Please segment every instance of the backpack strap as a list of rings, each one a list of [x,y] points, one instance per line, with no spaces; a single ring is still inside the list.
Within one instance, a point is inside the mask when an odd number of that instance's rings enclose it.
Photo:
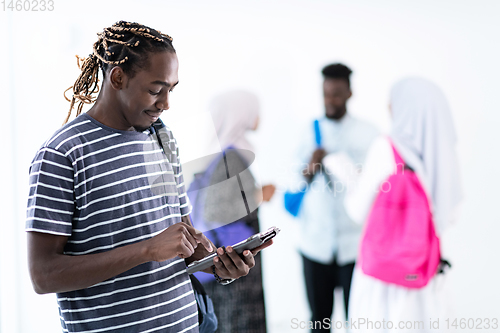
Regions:
[[[403,165],[403,169],[405,170],[414,171],[413,169],[406,164],[395,147],[395,146],[392,140],[389,139],[393,152],[395,160],[396,166]]]
[[[167,158],[170,163],[176,163],[176,155],[173,155],[170,147],[168,135],[164,132],[162,133],[159,131],[166,127],[163,122],[159,119],[153,123],[151,127],[153,128],[158,142],[163,151]],[[162,135],[163,133],[163,137],[162,139]]]
[[[159,131],[164,127],[165,127],[162,121],[158,118],[152,125],[152,126],[154,129],[159,144],[162,149],[165,150],[165,148],[159,134]]]
[[[319,120],[316,119],[314,122],[315,140],[316,144],[318,148],[321,147],[321,142],[322,140],[321,133],[319,125]]]
[[[401,156],[400,155],[395,147],[395,146],[391,139],[390,141],[393,152],[395,160],[395,163],[399,165],[400,164],[406,165],[405,164],[405,163]]]
[[[441,257],[440,262],[438,267],[438,271],[437,274],[444,274],[447,270],[451,268],[452,266],[449,261],[446,260],[442,258]]]

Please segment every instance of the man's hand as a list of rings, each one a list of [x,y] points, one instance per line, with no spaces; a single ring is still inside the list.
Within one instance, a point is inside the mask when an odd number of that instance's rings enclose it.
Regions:
[[[314,151],[314,152],[308,165],[306,169],[303,170],[303,175],[310,181],[317,172],[321,170],[323,157],[324,158],[326,156],[326,152],[323,148],[319,148]]]
[[[215,245],[211,241],[211,240],[207,238],[211,245],[211,249],[209,251],[205,246],[197,247],[194,252],[194,253],[185,260],[187,266],[188,265],[194,261],[202,259],[207,256],[213,253],[216,249]],[[190,226],[193,226],[191,219],[189,215],[186,215],[181,217],[182,222]]]
[[[224,249],[223,247],[217,249],[217,255],[213,260],[216,272],[219,277],[223,279],[236,279],[240,277],[245,276],[249,273],[250,269],[255,266],[254,256],[258,254],[263,249],[273,244],[273,239],[250,251],[246,250],[240,255],[233,250],[231,246]],[[206,246],[204,247],[198,247],[189,258],[186,259],[186,265],[193,261],[201,259],[213,252],[213,248],[209,250]],[[182,217],[182,222],[188,226],[192,226],[191,218],[187,215]],[[211,267],[203,271],[210,274],[212,273],[212,267]],[[206,240],[215,248],[209,239]],[[196,228],[195,230],[201,234]]]
[[[175,257],[186,258],[190,257],[194,254],[198,244],[202,244],[206,251],[213,252],[213,248],[211,243],[202,232],[183,222],[181,222],[170,226],[160,234],[152,238],[147,241],[148,252],[151,260],[158,261],[164,261]]]
[[[236,253],[231,246],[224,248],[217,249],[217,256],[213,260],[216,272],[219,277],[223,279],[236,279],[240,277],[245,276],[249,273],[250,269],[255,266],[255,262],[254,257],[263,249],[268,247],[273,244],[273,240],[270,240],[260,246],[252,250],[246,250],[240,255]]]

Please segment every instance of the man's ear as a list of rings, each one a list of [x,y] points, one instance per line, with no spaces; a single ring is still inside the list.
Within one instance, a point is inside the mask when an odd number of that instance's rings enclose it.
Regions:
[[[117,66],[115,66],[110,70],[109,77],[110,83],[114,90],[120,90],[125,86],[126,76],[126,75],[121,67]]]

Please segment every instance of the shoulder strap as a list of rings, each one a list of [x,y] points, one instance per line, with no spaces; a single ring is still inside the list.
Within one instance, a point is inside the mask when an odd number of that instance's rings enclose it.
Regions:
[[[158,142],[160,146],[164,151],[166,154],[165,149],[160,136],[159,133],[160,133],[160,129],[164,127],[164,125],[160,119],[159,119],[153,123],[152,126],[154,129]]]
[[[395,146],[391,140],[391,145],[393,152],[396,164],[402,164],[404,165],[405,163],[396,149]]]
[[[248,200],[247,200],[245,191],[242,184],[241,178],[239,172],[236,176],[239,186],[242,197],[247,213],[249,216],[251,212],[249,208]],[[223,155],[224,163],[226,170],[227,177],[229,180],[230,176],[229,171],[226,154],[226,150],[233,150],[239,157],[243,162],[245,160],[237,153],[237,149],[236,149],[232,146],[231,146],[223,150]]]
[[[166,127],[163,122],[159,119],[153,123],[152,126],[153,128],[159,144],[166,156],[169,162],[173,163],[177,163],[177,156],[172,153],[171,147],[169,143],[170,138],[166,131],[161,132],[161,130],[165,128]]]
[[[321,137],[321,133],[319,125],[319,120],[316,119],[314,122],[315,140],[317,147],[320,147],[321,145],[322,138]]]
[[[394,143],[389,139],[393,152],[396,164],[396,166],[403,165],[403,169],[413,171],[413,169],[406,164],[395,147]]]

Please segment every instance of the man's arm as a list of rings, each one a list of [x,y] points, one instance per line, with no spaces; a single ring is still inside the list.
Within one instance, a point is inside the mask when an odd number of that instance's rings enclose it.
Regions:
[[[31,278],[35,290],[38,294],[71,291],[86,288],[122,273],[136,266],[149,261],[164,261],[178,256],[182,258],[190,257],[198,247],[198,243],[203,244],[207,251],[212,249],[209,240],[202,234],[191,226],[184,223],[178,223],[169,227],[158,235],[150,239],[97,254],[74,256],[67,255],[63,253],[68,237],[36,232],[28,232],[28,261]]]

